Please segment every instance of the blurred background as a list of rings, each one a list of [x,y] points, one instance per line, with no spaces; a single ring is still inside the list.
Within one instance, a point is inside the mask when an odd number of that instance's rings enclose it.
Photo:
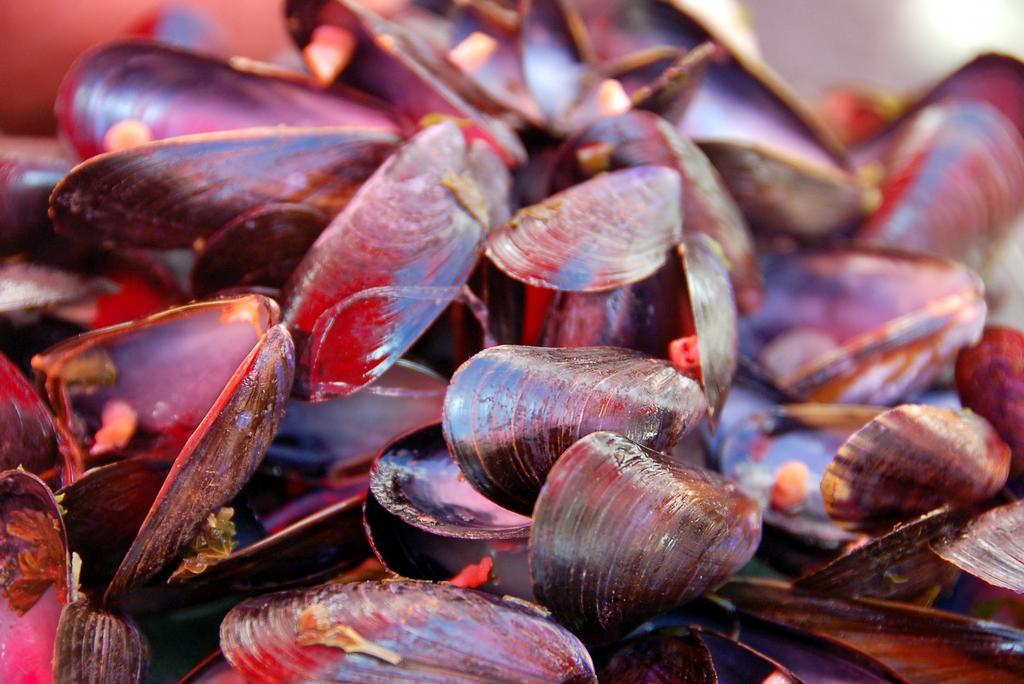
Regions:
[[[809,101],[818,105],[832,86],[853,86],[905,93],[925,86],[980,51],[996,49],[1024,57],[1024,0],[685,0],[713,12],[731,13],[753,23],[764,58]],[[87,47],[124,35],[153,33],[155,23],[177,23],[176,30],[207,32],[206,39],[224,53],[267,60],[281,57],[290,48],[281,19],[283,0],[91,0],[85,3],[66,0],[1,0],[0,11],[0,129],[8,133],[52,133],[52,102],[56,88],[72,60]]]

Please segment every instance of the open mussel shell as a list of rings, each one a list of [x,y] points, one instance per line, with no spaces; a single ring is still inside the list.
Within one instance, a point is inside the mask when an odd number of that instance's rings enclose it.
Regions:
[[[221,648],[232,666],[248,680],[256,683],[299,680],[439,682],[594,682],[594,671],[588,653],[578,640],[531,604],[446,585],[407,581],[386,581],[331,585],[252,598],[231,609],[221,625]]]
[[[297,267],[286,290],[285,321],[293,333],[300,351],[296,390],[317,400],[353,393],[386,372],[444,310],[471,274],[481,250],[487,218],[486,202],[467,169],[466,143],[456,124],[447,122],[427,128],[387,160],[359,190],[341,214],[332,221]]]
[[[667,167],[640,166],[610,173],[584,182],[517,212],[512,219],[489,236],[487,253],[492,262],[511,277],[533,286],[566,291],[589,292],[607,290],[641,280],[651,275],[664,263],[667,251],[680,240],[682,234],[681,189],[679,174]]]
[[[717,473],[684,465],[669,456],[651,451],[615,433],[601,432],[584,437],[566,451],[551,470],[535,506],[530,543],[530,567],[536,597],[560,621],[588,642],[608,642],[632,629],[650,617],[696,597],[724,581],[752,557],[761,539],[761,518],[758,504]]]
[[[857,539],[856,535],[837,526],[827,515],[819,484],[826,469],[849,436],[879,414],[882,409],[856,405],[788,404],[758,412],[743,420],[726,433],[717,450],[718,467],[724,475],[736,483],[749,495],[757,499],[761,505],[766,526],[778,528],[810,546],[832,550]],[[789,484],[787,474],[796,471],[799,481]]]
[[[682,133],[702,145],[755,230],[783,232],[809,238],[825,236],[863,216],[866,206],[866,190],[848,168],[845,150],[826,127],[774,72],[745,52],[731,47],[730,41],[712,32],[709,26],[680,4],[653,0],[577,3],[592,32],[594,47],[601,57],[614,59],[635,51],[662,45],[692,49],[711,39],[726,48],[728,58],[710,61],[678,127]]]
[[[65,485],[79,477],[92,458],[107,454],[119,456],[144,455],[174,459],[209,411],[240,364],[280,317],[275,301],[254,294],[240,297],[203,302],[169,310],[145,319],[87,333],[68,340],[34,357],[33,363],[66,441],[65,447],[73,450],[77,462],[72,472],[64,473]]]
[[[985,329],[979,342],[975,346],[962,350],[957,359],[956,368],[956,386],[963,405],[984,417],[995,429],[1011,449],[1011,478],[1024,474],[1024,331],[1006,327],[992,326]]]
[[[50,222],[47,215],[47,200],[54,186],[74,166],[64,149],[56,139],[10,137],[0,136],[0,256],[14,254],[39,245],[51,234]]]
[[[589,433],[610,429],[652,449],[668,449],[702,418],[707,405],[697,384],[662,361],[625,349],[602,347],[552,349],[506,345],[486,349],[470,359],[455,373],[445,399],[443,425],[446,442],[471,486],[503,507],[528,515],[550,469],[566,449]]]
[[[255,471],[274,435],[286,407],[294,372],[294,346],[286,328],[279,324],[268,329],[234,372],[204,418],[179,453],[132,545],[107,588],[104,599],[109,602],[131,587],[152,577],[178,556],[201,529],[205,519],[237,495]]]
[[[141,684],[145,679],[149,661],[149,648],[144,636],[136,624],[128,617],[97,608],[84,598],[66,607],[61,615],[53,658],[53,681],[57,684],[106,684],[110,682],[129,684]]]
[[[966,516],[945,506],[909,522],[898,526],[878,537],[859,545],[854,545],[842,556],[804,575],[794,582],[794,588],[819,595],[842,597],[861,597],[910,601],[928,604],[942,591],[950,588],[959,576],[957,569],[937,556],[929,546],[931,542],[958,528]]]
[[[35,476],[20,470],[8,470],[0,473],[0,599],[0,679],[13,682],[49,680],[58,621],[64,606],[71,600],[73,581],[65,531],[58,504],[49,488]]]
[[[0,470],[16,469],[20,466],[32,473],[43,474],[52,468],[61,465],[61,458],[57,448],[56,433],[51,414],[39,395],[17,367],[4,355],[0,353]]]
[[[153,140],[198,133],[284,124],[296,126],[359,126],[394,134],[407,127],[398,121],[381,104],[364,95],[350,90],[321,90],[295,77],[286,78],[254,73],[205,56],[172,47],[136,41],[106,45],[81,56],[65,77],[57,96],[56,109],[61,132],[83,159],[106,151],[104,140],[111,128],[123,121],[142,122]]]
[[[182,677],[179,684],[246,684],[246,680],[233,669],[220,650],[218,649],[204,658]]]
[[[961,348],[975,341],[981,332],[986,310],[980,279],[973,272],[955,262],[919,254],[874,247],[849,246],[764,255],[762,262],[767,294],[762,309],[740,321],[740,353],[760,368],[782,392],[807,400],[832,403],[891,404],[925,389]]]
[[[304,586],[327,580],[361,563],[371,554],[362,525],[362,509],[365,496],[361,493],[325,506],[250,544],[242,546],[198,574],[190,574],[171,581],[182,596],[202,598],[221,595],[226,591],[250,594],[296,586]]]
[[[957,567],[993,585],[1006,588],[1019,593],[1024,593],[1024,541],[1020,533],[1024,526],[1024,502],[1018,501],[993,508],[969,521],[961,529],[951,530],[945,537],[934,540],[932,547],[936,554]]]
[[[469,586],[500,595],[511,595],[532,600],[532,589],[527,564],[527,546],[531,519],[500,507],[469,486],[445,445],[440,426],[433,425],[401,437],[382,451],[371,470],[370,491],[365,510],[366,530],[378,558],[391,571],[413,579],[453,580],[466,568],[478,569],[474,577],[465,577],[463,586]]]
[[[974,413],[924,405],[902,405],[880,414],[851,436],[841,447],[821,479],[821,489],[827,513],[836,521],[856,529],[879,529],[909,519],[945,504],[964,509],[992,497],[1006,482],[1010,461],[1009,449],[985,420]]]
[[[368,128],[291,128],[278,126],[177,137],[95,157],[76,167],[56,188],[51,199],[53,221],[57,231],[79,240],[107,245],[176,248],[192,246],[197,239],[206,238],[255,211],[284,202],[301,205],[319,219],[321,227],[344,207],[358,188],[397,146],[400,140],[394,133]],[[295,217],[286,215],[284,220],[295,221]]]
[[[611,71],[628,95],[634,110],[642,110],[652,112],[675,124],[681,120],[698,87],[709,62],[721,54],[720,49],[713,42],[706,42],[690,50],[667,46],[655,47],[626,56],[617,62],[605,67],[605,71]]]
[[[350,396],[323,402],[310,402],[294,398],[290,401],[284,418],[263,462],[264,468],[276,472],[285,472],[313,480],[341,477],[366,471],[373,458],[399,435],[440,420],[444,395],[447,388],[446,380],[429,369],[401,359],[370,387]]]
[[[951,682],[956,681],[1017,682],[1024,663],[1024,632],[997,624],[950,613],[881,600],[824,598],[792,590],[779,583],[764,581],[732,581],[717,593],[733,603],[741,612],[836,639],[881,661],[911,682]]]
[[[554,184],[557,189],[604,171],[650,164],[666,166],[677,171],[682,179],[682,205],[687,235],[703,233],[714,239],[721,248],[742,312],[752,312],[757,309],[763,296],[763,285],[749,229],[739,209],[724,185],[721,177],[701,150],[691,141],[683,137],[665,120],[649,112],[634,110],[618,116],[603,117],[567,143],[554,170]]]
[[[717,417],[725,401],[737,368],[739,339],[736,302],[726,267],[717,244],[706,235],[697,234],[686,239],[679,249],[686,274],[687,291],[692,324],[692,335],[696,337],[700,370],[698,378],[707,398],[708,416],[712,428],[717,425]]]
[[[70,548],[82,558],[81,582],[87,586],[101,586],[109,582],[137,535],[170,469],[170,463],[157,459],[134,458],[91,469],[69,486],[61,490],[65,524]]]
[[[338,0],[329,6],[330,16],[317,18],[351,32],[357,40],[354,54],[340,75],[343,82],[386,100],[405,116],[421,123],[440,116],[465,122],[467,137],[486,140],[508,165],[513,166],[526,161],[526,152],[517,135],[508,124],[484,110],[489,104],[485,95],[432,45],[400,24],[386,19],[357,3],[349,0]],[[309,42],[304,36],[293,34],[302,48]]]
[[[903,126],[885,154],[886,177],[881,186],[883,203],[855,235],[860,241],[921,251],[959,260],[975,270],[983,271],[1014,227],[1014,222],[1024,205],[1024,140],[1016,127],[991,106],[980,102],[948,102],[923,109]]]

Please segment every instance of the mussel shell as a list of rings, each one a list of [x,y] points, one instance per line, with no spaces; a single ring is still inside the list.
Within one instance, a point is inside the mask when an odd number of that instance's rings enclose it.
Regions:
[[[130,618],[93,607],[85,598],[66,607],[61,616],[53,660],[53,681],[57,684],[106,684],[110,682],[129,684],[141,684],[145,679],[149,661],[149,649],[144,635]]]
[[[705,234],[697,234],[688,238],[680,248],[686,274],[687,291],[693,326],[692,334],[696,336],[700,359],[700,383],[707,398],[707,411],[710,425],[714,428],[737,369],[739,340],[736,302],[727,270],[716,243]]]
[[[6,137],[0,135],[0,256],[10,255],[36,246],[51,234],[50,222],[47,215],[47,200],[54,186],[74,166],[57,140],[46,139]]]
[[[329,221],[322,212],[301,204],[289,203],[274,203],[256,207],[237,216],[211,235],[193,264],[190,276],[191,290],[196,297],[204,297],[234,286],[250,286],[257,285],[279,288],[283,287],[302,258],[315,241]]]
[[[848,438],[826,470],[820,483],[827,513],[836,521],[856,529],[881,529],[924,513],[945,504],[958,508],[966,508],[991,497],[1005,485],[1010,463],[1009,449],[985,420],[972,413],[925,405],[901,405],[879,415]]]
[[[740,321],[740,352],[762,369],[780,390],[802,399],[830,403],[890,404],[925,389],[962,346],[972,343],[980,334],[986,309],[980,280],[973,272],[954,262],[924,255],[866,246],[845,246],[766,255],[761,259],[766,285],[766,300],[759,312]]]
[[[386,581],[324,586],[306,590],[280,593],[249,599],[230,611],[221,625],[221,648],[233,667],[247,679],[256,683],[288,680],[381,681],[436,682],[516,681],[521,682],[593,682],[594,674],[589,655],[578,640],[531,604],[440,584],[405,581]],[[345,628],[388,653],[394,664],[361,652],[346,653],[342,648],[316,644],[316,638],[328,641],[330,628]],[[322,616],[326,624],[310,645],[302,645],[300,621],[309,614]]]
[[[67,485],[81,474],[96,433],[102,426],[101,415],[107,402],[126,401],[136,413],[139,422],[128,442],[113,452],[119,456],[141,454],[173,459],[212,406],[238,366],[280,315],[276,303],[257,294],[240,297],[200,303],[169,310],[142,320],[92,332],[72,338],[36,356],[32,362],[56,415],[57,424],[79,459],[74,470],[63,475]]]
[[[219,649],[218,649],[199,662],[187,673],[181,679],[179,684],[246,684],[246,680],[232,668]]]
[[[583,175],[578,156],[590,145],[612,145],[607,162],[611,169],[650,164],[662,165],[676,170],[681,175],[683,194],[682,204],[687,234],[703,233],[714,239],[720,246],[727,264],[741,310],[748,313],[756,310],[763,296],[763,285],[749,229],[737,205],[725,187],[721,177],[698,146],[682,136],[665,120],[649,112],[634,110],[615,117],[603,117],[587,129],[568,141],[553,172],[555,188],[560,188],[571,183]]]
[[[584,437],[565,452],[552,469],[536,503],[530,543],[530,566],[536,596],[559,620],[588,642],[608,642],[658,613],[696,597],[724,581],[752,557],[761,538],[761,518],[758,504],[717,473],[684,465],[670,457],[649,450],[614,433],[600,432]]]
[[[1024,332],[1012,328],[991,326],[986,328],[978,345],[960,351],[956,365],[956,385],[961,400],[965,406],[988,420],[1012,450],[1011,477],[1017,477],[1024,473]]]
[[[484,591],[532,600],[532,587],[527,566],[527,546],[531,520],[494,504],[469,486],[445,445],[439,424],[404,435],[384,449],[371,470],[370,493],[365,509],[366,530],[377,556],[386,568],[403,576],[417,579],[450,580],[465,567],[486,557],[491,559],[492,568],[478,587]]]
[[[788,589],[775,582],[733,581],[718,592],[745,612],[793,627],[835,638],[878,659],[911,682],[955,682],[960,681],[1017,682],[1024,663],[1024,632],[993,623],[944,612],[892,602],[869,599],[820,598]]]
[[[136,40],[102,46],[81,56],[70,69],[57,93],[56,110],[62,135],[84,159],[104,151],[103,139],[111,127],[123,120],[138,120],[147,125],[155,139],[207,132],[284,124],[296,126],[362,126],[394,134],[405,128],[383,105],[360,93],[343,89],[323,91],[296,78],[279,78],[251,72],[181,49]]]
[[[948,508],[940,508],[910,522],[897,526],[892,530],[863,544],[853,546],[844,555],[794,581],[794,588],[823,596],[876,598],[892,600],[918,601],[922,599],[929,602],[940,590],[949,589],[959,576],[959,572],[932,552],[928,544],[959,526],[964,517]]]
[[[1014,227],[1014,220],[1024,207],[1024,140],[1015,126],[991,106],[978,102],[950,102],[931,106],[922,110],[899,129],[899,134],[885,154],[887,176],[882,185],[883,204],[855,234],[860,241],[927,252],[961,261],[972,268],[983,271]]]
[[[1024,593],[1024,542],[1020,534],[1024,520],[1024,502],[1018,501],[991,509],[966,523],[962,528],[950,531],[945,537],[934,541],[932,547],[939,556],[961,569],[993,585],[1006,588],[1019,593]]]
[[[0,353],[0,470],[14,469],[21,466],[33,473],[41,474],[60,464],[53,419],[41,398],[16,366]]]
[[[834,550],[847,543],[856,540],[857,536],[838,527],[827,515],[819,484],[826,469],[850,435],[880,413],[884,409],[857,405],[785,404],[754,413],[727,432],[717,448],[718,468],[761,504],[766,526],[780,528],[809,545]],[[801,463],[808,468],[806,497],[794,510],[780,510],[772,505],[772,492],[779,470],[792,460]]]
[[[384,163],[362,187],[340,215],[324,231],[296,269],[286,290],[285,321],[295,336],[300,353],[297,390],[316,399],[353,393],[384,373],[438,317],[470,275],[482,246],[485,216],[479,216],[477,204],[466,198],[481,196],[471,177],[466,174],[466,144],[456,124],[448,122],[424,130]],[[426,291],[422,294],[387,288],[404,286]]]
[[[710,652],[701,640],[694,634],[682,635],[654,633],[625,642],[613,651],[606,662],[599,669],[599,680],[621,684],[646,684],[650,682],[686,682],[690,684],[719,684]]]
[[[105,601],[109,602],[131,587],[152,577],[178,556],[200,529],[205,519],[237,495],[254,472],[270,442],[283,415],[292,383],[294,368],[294,346],[286,329],[279,325],[269,329],[235,371],[207,414],[178,455],[137,536],[106,590]]]
[[[344,207],[359,187],[397,146],[400,139],[392,133],[366,128],[292,128],[278,126],[177,137],[95,157],[76,167],[55,189],[51,199],[52,215],[57,231],[79,240],[109,245],[166,248],[190,247],[198,238],[207,238],[232,222],[244,221],[250,212],[281,202],[303,205],[323,226]]]
[[[64,516],[70,548],[82,557],[82,583],[90,587],[108,583],[139,531],[170,469],[170,462],[152,459],[134,458],[91,469],[72,484],[62,490],[62,506],[66,512]]]
[[[664,263],[666,252],[680,240],[682,232],[680,175],[672,169],[654,166],[638,166],[591,179],[517,212],[510,221],[489,236],[487,256],[509,276],[533,286],[566,291],[589,292],[607,290],[641,280],[653,274]]]
[[[547,473],[562,453],[581,437],[602,430],[613,430],[654,449],[668,449],[704,415],[706,404],[697,384],[674,370],[668,363],[627,350],[608,347],[553,349],[505,345],[487,349],[468,360],[454,375],[444,402],[443,423],[445,440],[469,483],[479,492],[508,509],[529,515]]]

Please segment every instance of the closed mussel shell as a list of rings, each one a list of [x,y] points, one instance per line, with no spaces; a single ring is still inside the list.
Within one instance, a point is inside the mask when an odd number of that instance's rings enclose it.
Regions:
[[[446,442],[470,484],[490,499],[514,511],[529,514],[548,470],[565,450],[584,435],[601,430],[614,430],[652,449],[668,449],[703,416],[706,404],[698,384],[675,371],[668,363],[629,350],[607,347],[553,349],[504,345],[484,350],[465,363],[454,375],[445,400],[443,423]]]
[[[530,566],[536,598],[553,612],[554,616],[588,642],[607,642],[629,631],[648,618],[698,596],[724,581],[752,557],[761,538],[761,516],[758,504],[717,473],[687,466],[613,433],[603,432],[587,436],[568,449],[551,471],[535,507],[530,546]]]
[[[985,420],[972,413],[925,405],[902,405],[881,414],[851,436],[840,449],[821,480],[821,488],[827,512],[835,520],[856,529],[878,529],[916,516],[944,504],[964,509],[993,496],[1005,484],[1010,464],[1010,450]]]

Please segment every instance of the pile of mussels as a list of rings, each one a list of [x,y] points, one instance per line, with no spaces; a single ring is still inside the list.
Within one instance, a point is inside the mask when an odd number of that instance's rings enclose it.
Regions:
[[[1014,228],[1024,206],[1024,64],[1001,54],[980,55],[847,148],[759,59],[745,27],[714,22],[682,0],[442,0],[394,8],[386,19],[349,0],[289,0],[286,22],[309,68],[304,72],[142,41],[112,43],[79,58],[56,100],[61,142],[0,137],[0,681],[159,682],[252,682],[919,682],[1024,680],[1024,362],[1024,332],[992,323],[1024,321],[1024,240]],[[167,627],[202,613],[215,627]]]

